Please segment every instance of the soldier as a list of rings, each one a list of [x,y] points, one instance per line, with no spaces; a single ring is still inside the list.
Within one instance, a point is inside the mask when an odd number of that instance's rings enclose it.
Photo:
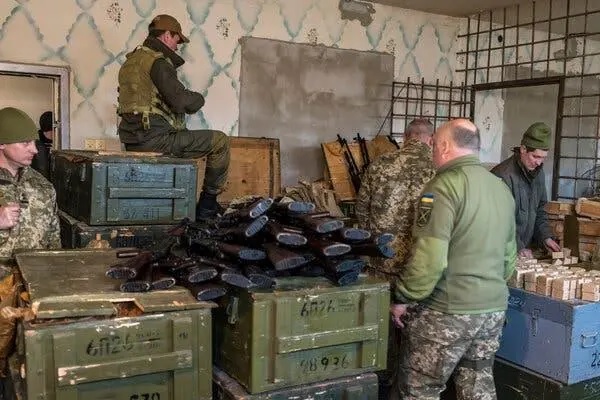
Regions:
[[[13,253],[15,249],[52,249],[61,247],[60,234],[55,192],[51,183],[29,165],[37,152],[35,141],[38,137],[35,123],[22,111],[11,107],[0,109],[0,307],[15,306],[18,293],[16,279],[12,272],[13,262]],[[13,348],[15,321],[0,317],[0,375],[4,387],[7,382],[7,360]],[[6,389],[9,394],[11,389]]]
[[[507,187],[480,164],[477,155],[480,144],[479,130],[469,120],[453,120],[441,126],[434,136],[433,160],[437,170],[436,176],[427,184],[419,200],[414,233],[413,255],[406,267],[401,272],[396,284],[395,303],[391,308],[392,318],[396,326],[403,327],[400,354],[401,369],[391,398],[407,400],[437,400],[452,372],[459,398],[465,400],[496,400],[492,369],[494,355],[498,348],[507,306],[508,290],[506,281],[514,271],[516,256],[514,201]]]
[[[194,158],[207,157],[205,177],[201,195],[196,208],[196,219],[203,219],[215,216],[219,209],[216,197],[226,183],[230,158],[229,138],[221,131],[211,130],[186,130],[184,115],[196,113],[204,104],[205,100],[201,94],[193,91],[187,90],[177,77],[177,69],[184,64],[184,60],[176,53],[179,44],[190,42],[182,32],[181,25],[173,16],[161,15],[155,17],[149,25],[149,33],[143,44],[127,55],[127,59],[119,71],[119,114],[122,118],[118,130],[120,138],[128,151],[156,151],[186,158]]]
[[[551,232],[544,207],[547,201],[547,193],[545,183],[545,175],[543,169],[543,163],[548,153],[549,147],[551,130],[546,124],[538,122],[531,125],[524,134],[521,141],[521,146],[513,149],[514,155],[493,168],[491,172],[500,177],[509,187],[515,200],[516,206],[515,212],[517,235],[517,247],[520,256],[532,258],[532,254],[531,245],[557,252],[561,250],[559,245],[552,239]]]
[[[395,259],[374,258],[370,260],[369,273],[389,281],[393,284],[401,268],[406,262],[412,239],[412,229],[415,213],[415,203],[424,186],[435,174],[431,153],[432,138],[434,133],[433,126],[427,119],[418,119],[411,121],[406,130],[404,142],[400,150],[383,155],[371,164],[363,177],[356,204],[356,212],[359,226],[376,234],[387,232],[395,234],[392,246],[395,251]],[[398,330],[391,326],[389,332],[388,369],[380,373],[380,390],[385,398],[385,392],[389,391],[397,369],[397,351],[399,339]]]

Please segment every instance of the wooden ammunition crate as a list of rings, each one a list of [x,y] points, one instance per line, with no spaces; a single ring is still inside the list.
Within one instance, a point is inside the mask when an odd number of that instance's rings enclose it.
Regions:
[[[577,300],[562,301],[511,287],[510,291],[506,321],[497,356],[564,384],[573,384],[600,376],[600,304]]]
[[[113,250],[27,251],[16,256],[30,299],[31,309],[35,317],[32,321],[20,323],[19,328],[17,352],[20,364],[14,369],[23,373],[24,380],[16,382],[24,399],[33,400],[119,399],[208,400],[212,398],[211,329],[211,309],[215,304],[197,302],[186,289],[176,288],[172,290],[143,293],[121,293],[115,289],[117,283],[104,276],[106,267],[117,260]]]
[[[105,153],[101,152],[64,150],[53,152],[52,170],[51,175],[57,194],[58,207],[75,218],[89,225],[129,225],[152,224],[173,224],[186,217],[195,218],[197,170],[196,161],[138,153]]]
[[[91,240],[95,240],[98,234],[102,240],[107,240],[111,248],[136,247],[145,247],[159,240],[167,235],[168,230],[177,225],[137,225],[123,226],[119,225],[101,226],[91,226],[77,220],[63,211],[59,211],[59,215],[62,247],[66,249],[83,248],[87,246]]]
[[[213,371],[214,389],[214,399],[223,400],[313,400],[317,399],[338,400],[378,400],[378,379],[376,374],[372,373],[368,373],[360,375],[329,380],[308,385],[297,386],[258,394],[250,394],[235,380],[222,371],[215,367]]]
[[[524,368],[497,357],[495,361],[493,370],[497,396],[497,400],[600,400],[600,378],[591,379],[572,385],[565,385]],[[449,387],[441,396],[441,400],[457,400],[456,392],[452,379],[449,383]]]
[[[222,304],[215,316],[215,364],[239,382],[251,393],[258,393],[378,370],[386,368],[390,292],[389,283],[370,277],[362,276],[357,284],[339,288],[324,278],[302,278],[294,277],[278,279],[275,289],[251,292],[243,291],[232,292],[222,300]]]
[[[281,186],[280,148],[279,139],[269,138],[230,137],[231,157],[228,179],[223,192],[218,197],[219,203],[228,203],[237,198],[248,195],[255,195],[265,197],[274,197],[280,194]],[[198,194],[202,190],[205,168],[205,158],[198,160]]]
[[[531,400],[600,400],[600,378],[588,380],[572,385],[565,385],[553,380],[499,358],[497,358],[494,367],[494,375],[498,400],[512,400],[516,399]]]

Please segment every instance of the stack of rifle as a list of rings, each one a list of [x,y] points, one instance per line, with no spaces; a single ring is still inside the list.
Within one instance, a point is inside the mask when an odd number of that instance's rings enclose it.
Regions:
[[[362,168],[360,168],[348,144],[347,140],[338,134],[336,139],[341,147],[344,158],[353,187],[357,194],[361,185],[361,179],[362,175],[366,170],[370,164],[370,159],[368,147],[366,139],[358,133],[354,139],[354,141],[358,143],[362,162]]]
[[[223,296],[230,286],[247,289],[268,289],[275,285],[274,278],[289,276],[325,276],[338,285],[347,285],[355,282],[367,263],[363,256],[392,258],[394,254],[389,244],[394,239],[392,234],[382,234],[376,237],[366,230],[345,227],[342,220],[329,217],[329,213],[314,213],[314,203],[294,201],[286,203],[276,202],[269,198],[258,198],[237,206],[235,210],[211,221],[199,223],[185,220],[164,239],[147,250],[122,250],[116,255],[124,260],[109,267],[105,275],[121,281],[120,290],[126,292],[142,292],[152,290],[164,290],[176,285],[185,286],[199,300],[210,300]]]

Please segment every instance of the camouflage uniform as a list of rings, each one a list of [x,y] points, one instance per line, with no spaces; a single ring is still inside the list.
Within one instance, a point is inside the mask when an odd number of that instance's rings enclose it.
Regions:
[[[356,215],[360,227],[371,231],[376,234],[387,232],[393,233],[397,238],[391,243],[396,255],[394,259],[372,259],[370,265],[375,273],[380,272],[382,277],[390,280],[390,275],[397,275],[398,268],[407,261],[412,241],[412,229],[414,221],[416,202],[424,186],[435,174],[435,170],[432,160],[431,149],[425,144],[417,140],[407,140],[399,151],[383,155],[371,164],[364,175],[356,203]]]
[[[9,230],[0,230],[0,258],[6,259],[11,257],[15,249],[48,249],[61,247],[59,222],[57,213],[56,196],[53,186],[38,172],[32,168],[22,168],[17,177],[13,177],[7,170],[0,168],[0,205],[12,202],[22,203],[20,221],[16,226]]]
[[[492,366],[494,355],[499,347],[499,339],[503,325],[505,312],[457,315],[447,314],[424,307],[419,307],[414,311],[402,332],[403,344],[400,355],[400,369],[398,377],[398,386],[393,389],[391,399],[416,400],[438,400],[440,394],[445,388],[446,383],[453,373],[457,392],[457,398],[467,400],[495,400],[494,382],[492,372]]]
[[[395,259],[374,258],[370,260],[369,273],[394,283],[393,278],[409,256],[412,239],[412,229],[415,212],[415,203],[424,186],[435,174],[430,147],[414,138],[406,141],[400,150],[383,155],[371,164],[363,177],[356,204],[356,213],[360,227],[378,234],[386,232],[393,233],[395,238],[391,245],[395,252]],[[379,373],[382,386],[381,391],[386,392],[385,386],[391,386],[397,369],[398,349],[400,337],[398,329],[390,322],[388,342],[388,355],[387,370]]]

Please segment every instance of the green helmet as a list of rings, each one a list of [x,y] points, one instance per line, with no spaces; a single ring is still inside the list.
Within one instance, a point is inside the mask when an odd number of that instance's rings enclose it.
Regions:
[[[0,144],[7,144],[25,142],[38,139],[37,127],[31,118],[24,112],[18,109],[11,107],[0,109]]]

